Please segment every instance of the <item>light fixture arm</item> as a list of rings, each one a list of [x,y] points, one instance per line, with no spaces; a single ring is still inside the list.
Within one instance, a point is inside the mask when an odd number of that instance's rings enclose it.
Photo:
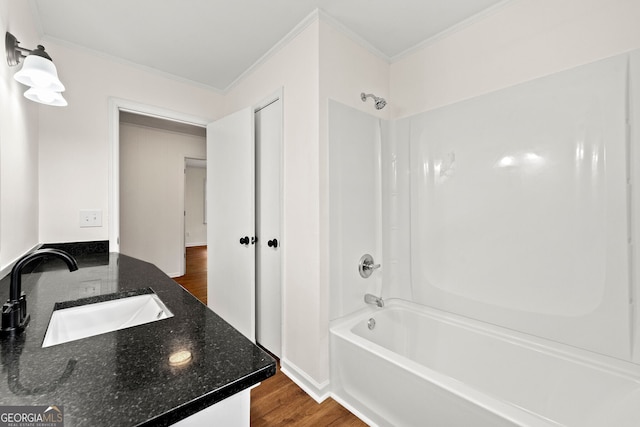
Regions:
[[[13,34],[6,32],[5,41],[5,47],[8,65],[11,66],[15,66],[19,64],[22,58],[25,58],[28,54],[40,56],[52,61],[51,58],[45,50],[44,46],[39,45],[33,50],[19,46],[19,42]]]
[[[19,42],[14,35],[6,31],[5,42],[5,46],[7,61],[9,66],[14,66],[18,65],[22,61],[20,60],[28,55],[22,53],[31,53],[31,50],[24,48],[19,46]]]

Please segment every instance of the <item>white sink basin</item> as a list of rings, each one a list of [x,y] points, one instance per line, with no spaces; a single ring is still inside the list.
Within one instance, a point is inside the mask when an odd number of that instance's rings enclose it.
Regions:
[[[67,342],[144,324],[172,317],[173,315],[167,308],[157,295],[152,293],[128,297],[56,310],[52,314],[42,347],[47,347]]]

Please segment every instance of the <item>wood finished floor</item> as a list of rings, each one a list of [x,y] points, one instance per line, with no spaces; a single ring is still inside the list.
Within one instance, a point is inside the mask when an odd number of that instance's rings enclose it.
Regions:
[[[174,280],[184,287],[188,291],[206,305],[207,303],[207,246],[186,247],[186,271],[185,275],[179,277],[175,277]]]
[[[264,381],[251,391],[251,427],[287,426],[314,427],[356,427],[367,425],[331,398],[329,398],[320,404],[316,402],[285,375],[281,371],[278,363],[276,375]],[[186,268],[186,275],[173,278],[203,303],[207,304],[207,246],[187,247]]]

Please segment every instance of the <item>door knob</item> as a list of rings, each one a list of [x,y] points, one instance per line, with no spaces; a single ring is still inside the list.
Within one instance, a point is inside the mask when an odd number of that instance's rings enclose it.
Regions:
[[[278,247],[278,243],[277,239],[274,238],[273,240],[269,240],[268,243],[267,241],[268,247],[272,247],[276,248]]]
[[[248,245],[249,243],[249,238],[250,237],[246,236],[242,238],[240,238],[240,244],[243,244]]]

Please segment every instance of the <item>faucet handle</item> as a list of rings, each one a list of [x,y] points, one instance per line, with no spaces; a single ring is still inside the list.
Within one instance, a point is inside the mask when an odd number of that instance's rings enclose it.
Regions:
[[[23,293],[19,300],[7,301],[2,308],[2,327],[0,330],[0,336],[14,336],[21,333],[25,329],[28,324],[30,319],[30,315],[26,314],[26,298]]]
[[[20,311],[19,309],[20,324],[25,324],[25,319],[29,316],[27,313],[27,303],[26,296],[25,292],[21,292],[21,295],[19,299],[19,303]]]
[[[381,265],[379,264],[372,264],[366,263],[363,265],[363,269],[368,270],[373,270],[381,267]]]
[[[374,270],[379,268],[382,266],[379,264],[375,264],[373,258],[370,254],[366,254],[361,257],[359,264],[359,272],[362,278],[366,278],[370,277],[373,271]]]

